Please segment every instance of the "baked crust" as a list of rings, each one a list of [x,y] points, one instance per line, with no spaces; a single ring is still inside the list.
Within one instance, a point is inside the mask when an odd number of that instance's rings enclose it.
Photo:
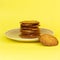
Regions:
[[[54,46],[58,45],[58,42],[57,38],[51,35],[47,34],[43,34],[41,35],[40,35],[39,39],[42,44],[46,46]]]

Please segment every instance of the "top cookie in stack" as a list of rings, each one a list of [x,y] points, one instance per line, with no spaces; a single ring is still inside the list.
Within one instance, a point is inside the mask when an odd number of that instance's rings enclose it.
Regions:
[[[39,22],[37,21],[22,21],[21,24],[21,28],[20,32],[21,30],[21,35],[19,35],[23,38],[37,38],[38,37],[40,33],[39,26]]]

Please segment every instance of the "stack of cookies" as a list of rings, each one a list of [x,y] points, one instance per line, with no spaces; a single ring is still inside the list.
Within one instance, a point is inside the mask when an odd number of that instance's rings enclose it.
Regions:
[[[20,27],[21,25],[21,31],[20,29],[21,35],[19,35],[23,38],[37,38],[40,34],[39,26],[39,22],[37,21],[22,21]]]

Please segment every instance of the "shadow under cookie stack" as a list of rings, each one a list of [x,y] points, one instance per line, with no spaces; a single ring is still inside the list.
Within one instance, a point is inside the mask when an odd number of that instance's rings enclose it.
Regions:
[[[37,38],[40,34],[39,26],[39,22],[37,21],[22,21],[20,27],[21,25],[20,33],[21,31],[21,35],[19,35],[23,38]]]

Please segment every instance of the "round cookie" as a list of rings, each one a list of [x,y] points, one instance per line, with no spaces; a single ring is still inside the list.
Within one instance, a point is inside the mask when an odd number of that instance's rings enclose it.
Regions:
[[[48,34],[41,34],[39,38],[40,41],[43,45],[48,46],[54,46],[58,45],[58,39],[57,41],[56,37],[53,36]]]
[[[39,22],[37,21],[23,21],[21,22],[20,22],[22,27],[30,27],[28,26],[33,27],[37,27],[38,24],[39,26]]]
[[[39,22],[35,20],[31,20],[29,21],[23,21],[20,23],[27,24],[39,24]]]

